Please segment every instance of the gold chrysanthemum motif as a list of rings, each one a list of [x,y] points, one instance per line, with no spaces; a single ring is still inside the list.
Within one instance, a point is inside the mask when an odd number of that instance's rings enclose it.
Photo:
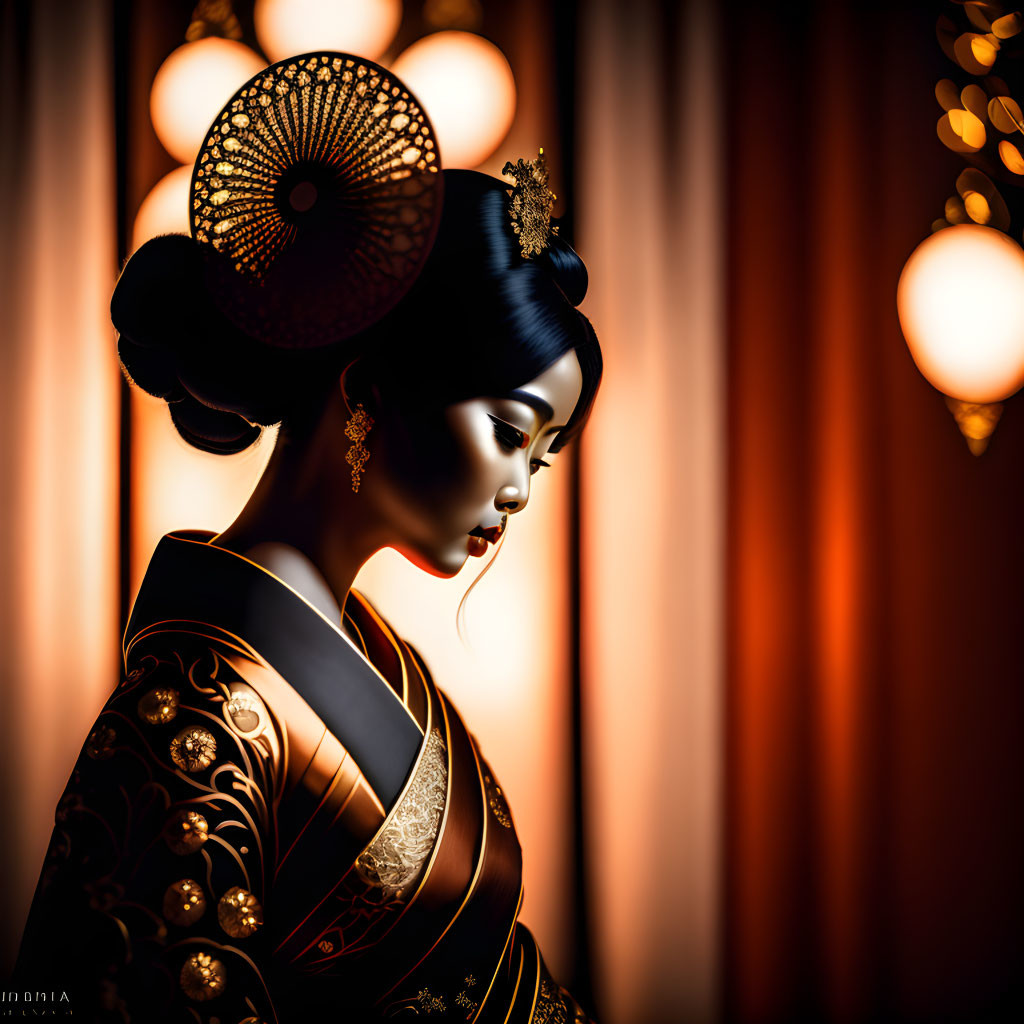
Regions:
[[[513,230],[519,238],[521,254],[525,259],[540,254],[548,246],[551,235],[557,233],[557,228],[551,226],[551,216],[556,196],[548,187],[549,173],[541,147],[536,160],[517,160],[515,164],[510,161],[503,166],[502,174],[514,176],[516,183],[512,190],[509,210]]]
[[[235,689],[226,704],[226,711],[233,726],[240,732],[247,735],[256,732],[267,717],[266,712],[261,700],[253,693],[240,689]]]
[[[221,898],[218,905],[218,919],[221,927],[232,938],[244,938],[253,934],[263,924],[263,913],[261,904],[251,892],[236,886],[228,890]]]
[[[313,347],[349,337],[378,319],[398,300],[421,269],[432,244],[440,212],[440,161],[433,129],[418,102],[391,72],[369,61],[340,53],[315,53],[273,64],[243,86],[219,113],[199,153],[192,180],[189,221],[195,241],[225,258],[214,262],[218,302],[243,329],[272,344],[287,347]]]
[[[183,990],[188,997],[196,1001],[207,1001],[221,994],[226,986],[226,971],[223,963],[204,952],[197,952],[186,959],[180,974],[180,983]]]
[[[85,749],[87,755],[93,760],[105,760],[113,755],[113,745],[116,740],[116,731],[108,725],[101,725],[93,729],[86,740]]]
[[[191,773],[203,770],[212,764],[216,756],[216,739],[210,731],[202,727],[189,727],[180,731],[170,743],[170,755],[175,764],[182,770]]]
[[[164,832],[165,841],[173,853],[180,855],[187,855],[197,851],[202,847],[208,837],[209,827],[206,818],[196,811],[191,809],[178,811],[168,823]]]
[[[382,831],[357,859],[356,868],[361,877],[369,884],[382,890],[385,896],[394,897],[418,877],[434,846],[446,798],[447,782],[447,752],[439,730],[433,729],[411,784]]]
[[[141,698],[138,704],[138,713],[143,720],[152,725],[167,724],[175,718],[178,710],[179,694],[176,689],[168,688],[156,688],[150,691]]]
[[[171,923],[182,927],[190,925],[202,917],[206,908],[206,898],[200,885],[196,880],[186,878],[171,884],[164,893],[163,908],[164,917]]]

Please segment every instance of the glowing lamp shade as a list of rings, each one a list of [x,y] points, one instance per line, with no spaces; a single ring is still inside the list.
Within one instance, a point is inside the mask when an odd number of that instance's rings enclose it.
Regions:
[[[443,31],[425,37],[411,45],[394,61],[393,70],[407,85],[428,112],[438,137],[442,161],[445,167],[475,168],[494,152],[511,127],[516,108],[516,88],[511,69],[503,53],[492,43],[475,34],[459,31]]]
[[[939,391],[966,402],[989,403],[1001,401],[1024,385],[1024,249],[997,229],[963,223],[937,231],[916,248],[904,266],[897,290],[898,313],[904,335],[919,370]]]
[[[140,206],[133,225],[132,252],[149,239],[165,233],[178,233],[189,234],[189,188],[193,169],[191,165],[177,168],[162,178],[150,191]]]
[[[193,164],[206,132],[224,104],[240,86],[264,67],[264,62],[253,50],[236,41],[215,37],[208,37],[179,46],[165,60],[155,76],[150,95],[151,118],[158,137],[167,151],[183,164]]]
[[[254,9],[254,26],[260,45],[271,60],[276,61],[315,50],[333,50],[347,52],[372,60],[381,56],[393,40],[401,22],[402,6],[400,0],[257,0]]]

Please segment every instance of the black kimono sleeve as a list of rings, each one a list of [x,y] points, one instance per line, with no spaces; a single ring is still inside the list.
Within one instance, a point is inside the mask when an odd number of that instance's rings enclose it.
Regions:
[[[104,706],[88,736],[55,813],[55,825],[23,938],[15,976],[18,988],[67,992],[75,1018],[107,1022],[277,1021],[264,916],[275,857],[274,806],[280,780],[280,733],[257,694],[232,672],[211,642],[172,631],[135,646],[129,673]]]

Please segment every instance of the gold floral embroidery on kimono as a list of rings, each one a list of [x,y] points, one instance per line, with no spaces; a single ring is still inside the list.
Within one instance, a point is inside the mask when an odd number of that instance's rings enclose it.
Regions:
[[[398,895],[419,876],[434,846],[444,805],[447,785],[447,762],[443,740],[437,728],[431,731],[421,763],[417,766],[411,783],[383,831],[360,855],[356,863],[360,876],[369,884],[379,888],[388,896]]]
[[[516,922],[522,898],[521,853],[504,794],[459,717],[414,652],[357,593],[348,598],[343,632],[261,567],[208,542],[208,535],[182,533],[165,537],[152,561],[125,637],[126,672],[90,730],[55,815],[55,826],[21,946],[15,984],[68,990],[75,1016],[157,1024],[162,1021],[295,1022],[343,1017],[360,1021],[408,1016],[499,1024],[550,1024],[587,1020],[572,998],[552,981],[528,931]]]

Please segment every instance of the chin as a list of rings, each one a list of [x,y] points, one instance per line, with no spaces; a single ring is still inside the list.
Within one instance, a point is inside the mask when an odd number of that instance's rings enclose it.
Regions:
[[[464,539],[446,547],[427,551],[401,547],[396,550],[418,568],[431,575],[440,578],[451,578],[458,574],[469,557]]]

